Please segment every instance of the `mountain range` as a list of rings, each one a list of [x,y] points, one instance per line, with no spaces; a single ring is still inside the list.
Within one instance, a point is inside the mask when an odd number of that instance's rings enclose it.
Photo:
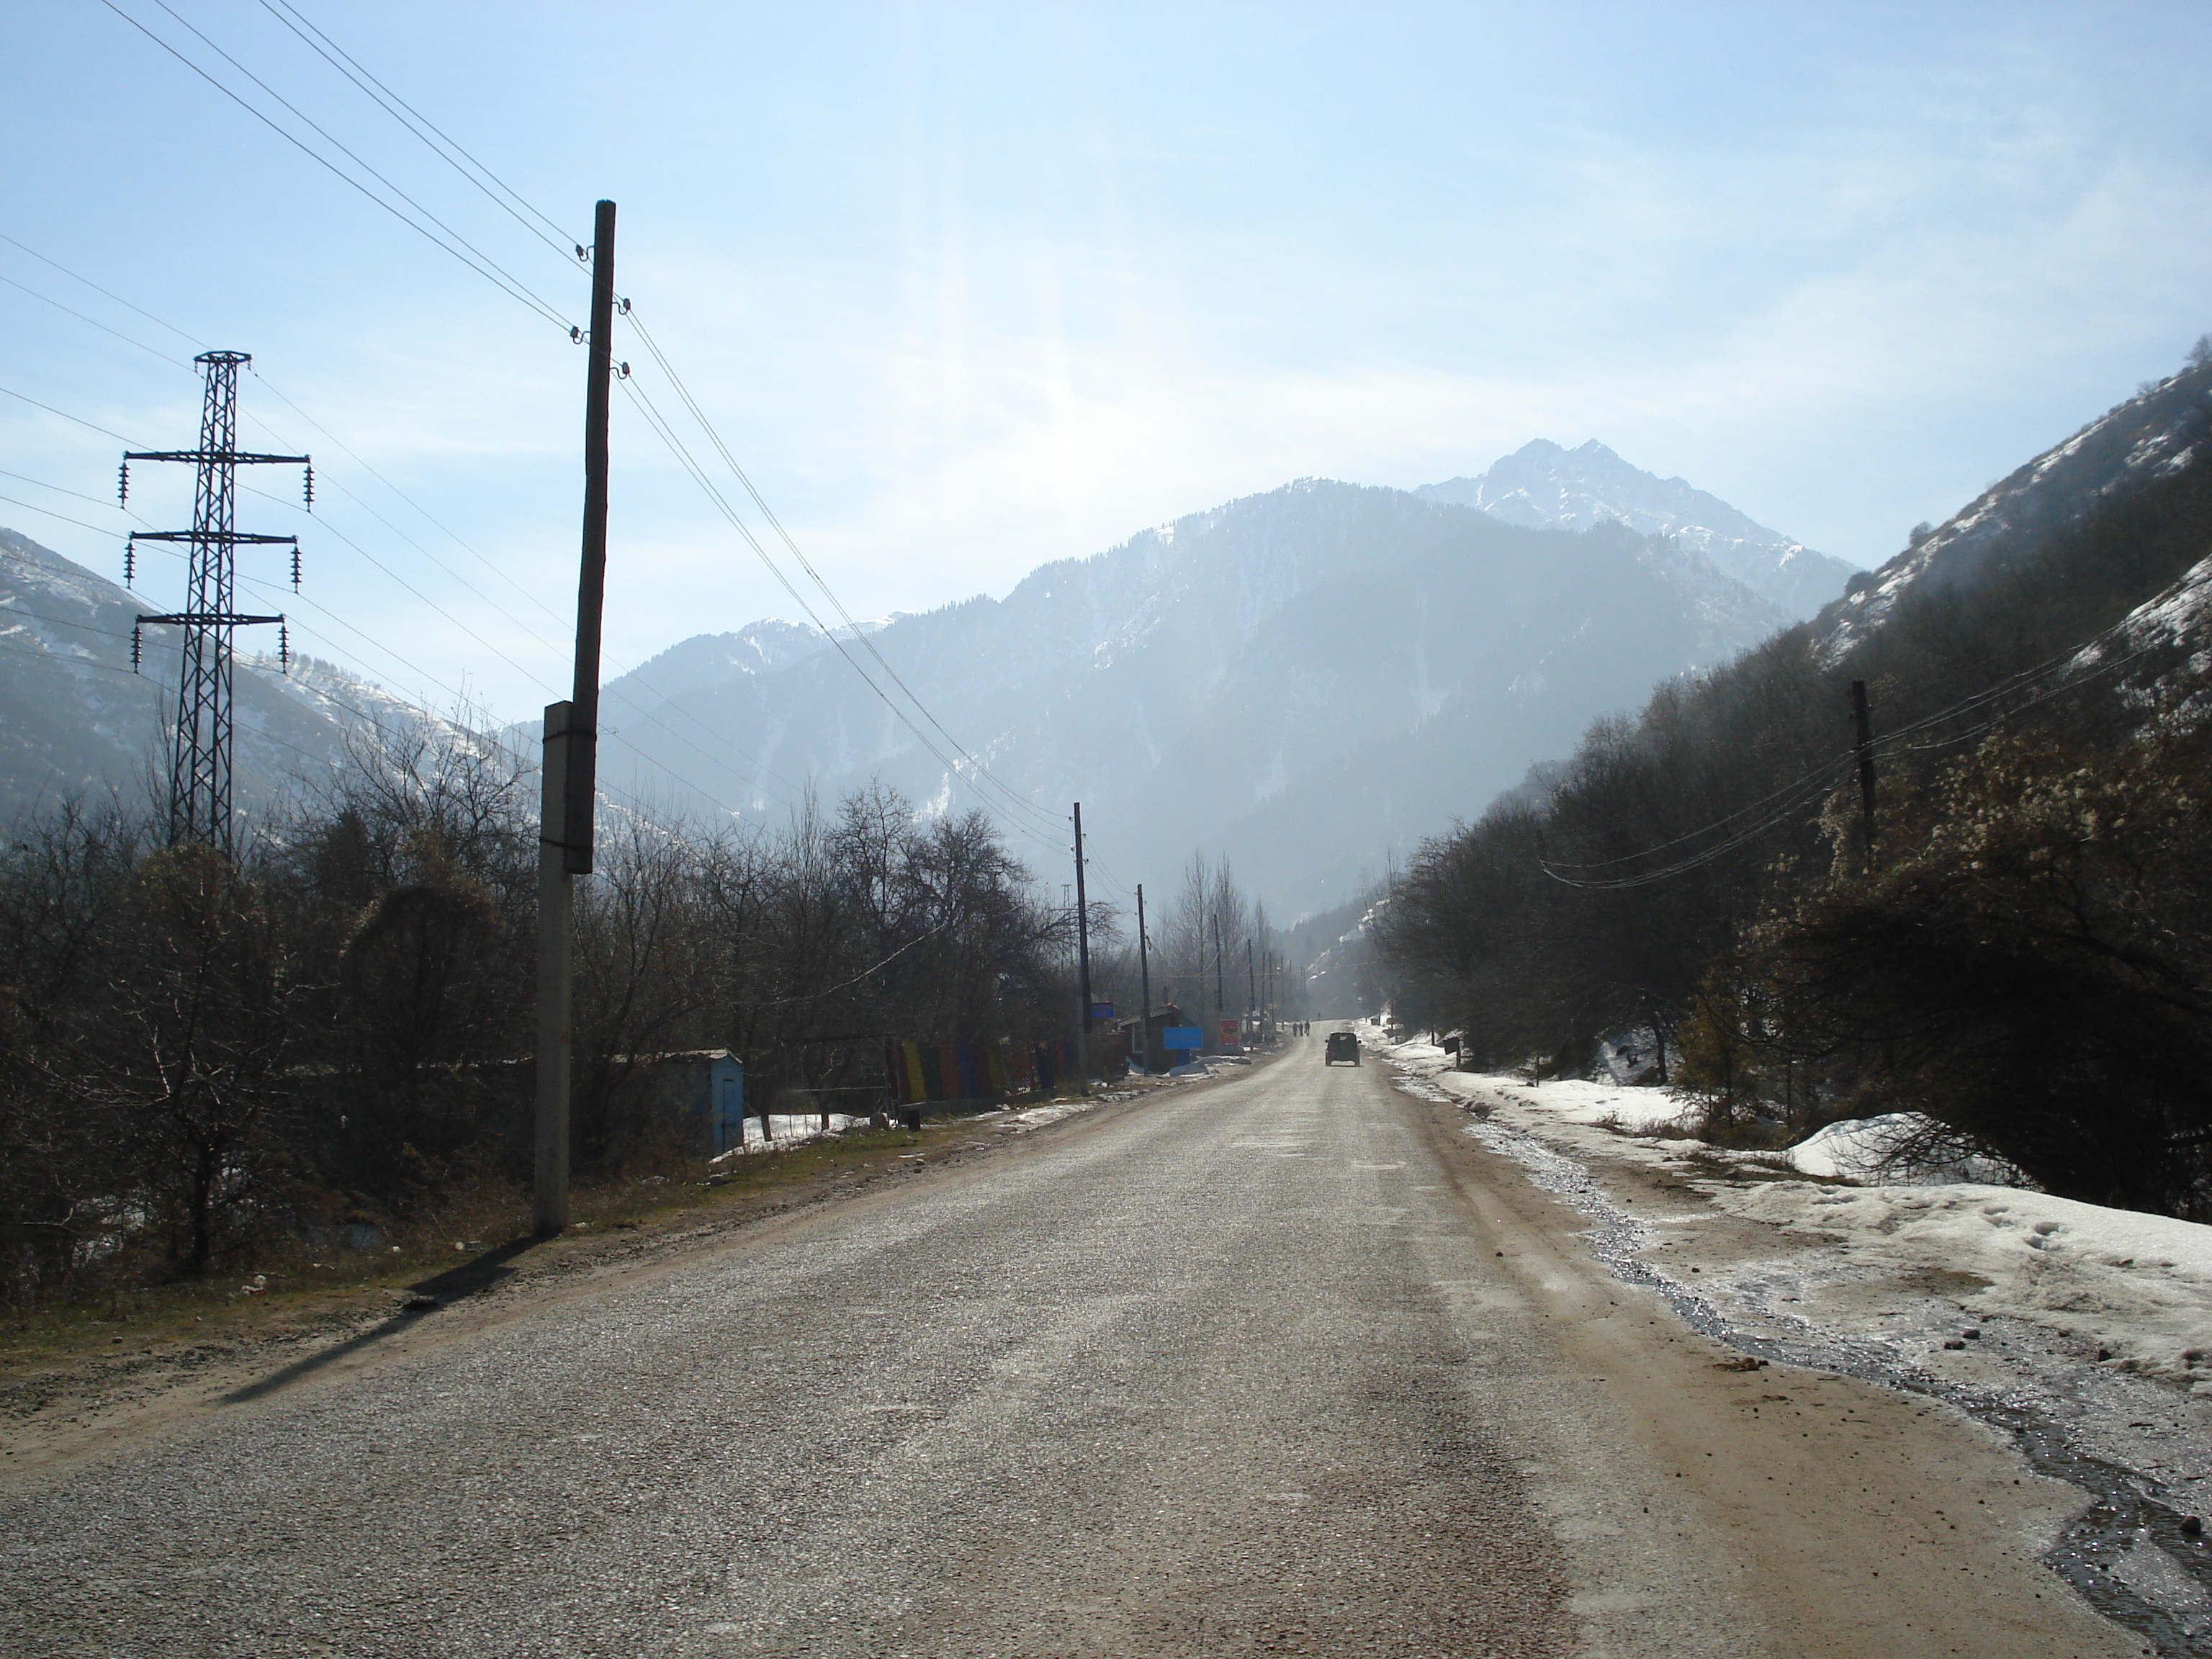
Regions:
[[[1309,478],[1141,532],[1107,552],[1041,566],[1002,598],[978,597],[840,634],[775,619],[683,641],[605,687],[601,778],[612,792],[708,819],[781,817],[811,789],[826,799],[875,781],[899,788],[924,811],[1030,801],[1021,851],[1048,877],[1066,860],[1057,821],[1080,799],[1103,886],[1170,882],[1194,848],[1221,852],[1279,915],[1333,903],[1417,839],[1479,809],[1537,758],[1565,750],[1593,717],[1634,705],[1662,678],[1725,659],[1801,615],[1814,577],[1850,572],[1698,491],[1637,470],[1597,443],[1571,451],[1540,441],[1474,477],[1407,492]],[[13,714],[0,756],[0,805],[17,807],[71,791],[137,788],[153,774],[175,672],[173,650],[150,649],[143,675],[128,673],[128,635],[139,601],[120,588],[12,533],[0,543],[0,644],[48,661],[0,664],[0,703]],[[353,727],[373,715],[426,719],[338,670],[240,659],[240,801],[265,799],[286,773],[327,771]],[[535,723],[507,733],[527,747]]]
[[[605,751],[603,775],[624,792],[696,810],[775,811],[807,782],[830,794],[876,780],[930,807],[989,804],[947,765],[956,738],[995,781],[1055,813],[1085,801],[1093,847],[1129,880],[1161,879],[1200,847],[1227,853],[1242,878],[1280,913],[1300,914],[1338,898],[1419,837],[1479,808],[1532,761],[1569,745],[1591,718],[1634,703],[1660,678],[1725,659],[1801,615],[1717,566],[1708,544],[1786,593],[1823,559],[1709,497],[1680,498],[1662,533],[1644,533],[1647,496],[1670,488],[1598,447],[1532,446],[1479,481],[1548,463],[1560,486],[1548,498],[1580,520],[1558,525],[1513,522],[1504,514],[1427,492],[1305,480],[1146,531],[1105,553],[1042,566],[1001,599],[978,597],[922,615],[894,617],[840,653],[782,623],[693,639],[609,685],[609,696],[653,707]],[[1598,491],[1624,477],[1638,484],[1618,511],[1590,511]],[[1541,518],[1547,501],[1514,498],[1523,520]],[[1048,836],[1027,848],[1048,866],[1059,851]]]

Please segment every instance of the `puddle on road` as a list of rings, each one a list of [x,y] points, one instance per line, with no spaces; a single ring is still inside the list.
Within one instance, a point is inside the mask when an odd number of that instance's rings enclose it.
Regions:
[[[1641,1255],[1653,1237],[1648,1228],[1611,1202],[1591,1180],[1589,1167],[1545,1146],[1529,1133],[1480,1116],[1465,1131],[1483,1146],[1521,1164],[1535,1187],[1560,1197],[1596,1224],[1588,1234],[1594,1254],[1618,1279],[1656,1289],[1688,1325],[1750,1357],[1875,1382],[1947,1403],[2008,1434],[2036,1473],[2073,1485],[2091,1500],[2043,1557],[2098,1613],[2148,1643],[2161,1659],[2208,1659],[2212,1651],[2212,1552],[2180,1529],[2192,1506],[2153,1477],[2081,1451],[2035,1400],[1952,1382],[1919,1369],[1875,1346],[1819,1329],[1798,1316],[1763,1307],[1757,1311],[1773,1328],[1753,1332],[1732,1321],[1711,1300],[1652,1267]],[[1401,1076],[1395,1086],[1418,1097],[1459,1105],[1455,1098],[1413,1078]]]

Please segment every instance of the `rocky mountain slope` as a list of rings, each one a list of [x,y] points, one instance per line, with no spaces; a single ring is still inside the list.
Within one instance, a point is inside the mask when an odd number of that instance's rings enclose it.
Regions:
[[[1988,488],[1940,527],[1918,529],[1905,549],[1874,571],[1857,574],[1817,620],[1828,655],[1838,659],[1879,626],[1908,595],[1933,589],[1969,589],[1996,565],[2080,522],[2103,503],[2139,485],[2175,477],[2189,467],[2212,438],[2212,352],[2201,342],[2189,367],[2144,389]],[[2184,597],[2212,583],[2212,574],[2199,567],[2167,592],[2146,602],[2136,635],[2163,624],[2171,633],[2185,630],[2199,609]]]

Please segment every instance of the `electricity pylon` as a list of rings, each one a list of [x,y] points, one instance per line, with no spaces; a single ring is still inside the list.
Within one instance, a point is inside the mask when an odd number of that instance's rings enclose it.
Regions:
[[[251,362],[249,354],[214,350],[196,357],[206,374],[199,447],[185,452],[126,452],[119,477],[118,500],[127,500],[129,461],[191,462],[197,469],[194,524],[191,531],[132,532],[125,550],[125,585],[135,576],[135,542],[185,543],[189,548],[187,602],[181,612],[138,617],[133,636],[133,670],[140,659],[139,628],[149,623],[177,626],[184,629],[179,694],[171,758],[170,835],[173,844],[196,841],[233,856],[233,634],[240,625],[279,624],[280,660],[289,672],[289,638],[283,615],[243,614],[235,610],[234,548],[241,544],[290,546],[292,587],[300,588],[300,552],[295,537],[243,532],[234,529],[237,466],[283,463],[305,466],[305,501],[313,508],[312,458],[244,453],[235,450],[238,366]]]

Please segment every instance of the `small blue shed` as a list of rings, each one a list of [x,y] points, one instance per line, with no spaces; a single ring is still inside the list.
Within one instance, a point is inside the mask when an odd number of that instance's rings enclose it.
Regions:
[[[744,1117],[744,1082],[743,1063],[732,1050],[707,1049],[635,1056],[629,1063],[650,1070],[650,1090],[657,1103],[672,1115],[692,1123],[711,1157],[743,1145]]]

